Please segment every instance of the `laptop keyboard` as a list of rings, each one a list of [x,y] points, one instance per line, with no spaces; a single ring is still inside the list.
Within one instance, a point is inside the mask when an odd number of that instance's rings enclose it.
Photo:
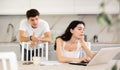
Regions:
[[[88,66],[86,65],[90,62],[81,62],[77,63],[68,63],[73,65],[77,65]]]

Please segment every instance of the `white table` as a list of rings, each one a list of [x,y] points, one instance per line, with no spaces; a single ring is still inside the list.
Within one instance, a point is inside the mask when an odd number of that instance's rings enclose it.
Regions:
[[[21,70],[110,70],[110,69],[113,65],[115,62],[116,61],[111,61],[107,64],[98,65],[90,66],[84,66],[76,65],[72,65],[65,63],[64,63],[60,65],[48,65],[44,66],[29,64],[31,65],[23,65],[23,62],[18,62],[18,69]],[[2,68],[1,61],[0,64],[0,70],[4,70]],[[118,61],[118,64],[117,64],[120,69],[120,61]]]
[[[97,65],[91,66],[87,66],[73,65],[65,63],[64,63],[60,65],[52,65],[54,66],[50,65],[43,66],[37,65],[32,65],[34,64],[28,65],[24,65],[20,62],[18,63],[19,67],[19,70],[107,70],[112,67],[115,62],[116,61],[112,61],[107,64]],[[120,61],[118,61],[118,65],[120,69]]]

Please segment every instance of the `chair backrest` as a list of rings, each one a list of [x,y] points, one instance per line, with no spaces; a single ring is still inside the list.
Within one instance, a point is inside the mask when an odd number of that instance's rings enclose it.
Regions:
[[[18,70],[17,62],[16,55],[14,52],[0,52],[0,60],[2,60],[3,69],[1,70]],[[10,67],[10,68],[9,69],[9,67]]]
[[[38,43],[38,45],[32,48],[30,46],[30,42],[22,42],[21,44],[22,48],[21,57],[21,61],[24,61],[25,56],[23,55],[26,54],[26,61],[28,61],[28,51],[30,51],[30,61],[32,61],[32,56],[33,56],[32,52],[34,49],[34,56],[36,56],[36,51],[38,54],[37,56],[40,56],[40,54],[41,54],[41,57],[43,60],[44,58],[44,47],[45,49],[45,60],[48,60],[48,42],[46,42]],[[41,47],[41,53],[40,53],[40,50],[39,50]],[[26,52],[23,50],[26,49]],[[38,49],[37,51],[35,50]]]

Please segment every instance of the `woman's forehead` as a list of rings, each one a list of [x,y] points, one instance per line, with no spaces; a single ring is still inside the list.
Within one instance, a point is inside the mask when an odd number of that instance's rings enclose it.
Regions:
[[[79,24],[78,23],[77,28],[84,28],[84,25],[83,24]]]

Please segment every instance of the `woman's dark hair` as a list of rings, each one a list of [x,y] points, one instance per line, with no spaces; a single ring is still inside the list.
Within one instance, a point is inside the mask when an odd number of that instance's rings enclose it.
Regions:
[[[76,21],[72,21],[67,28],[64,33],[65,34],[60,35],[62,36],[55,37],[57,38],[55,39],[60,38],[65,41],[71,40],[70,39],[72,35],[72,32],[71,34],[70,29],[74,29],[78,24],[83,24],[85,27],[85,23],[82,21],[74,20]],[[55,40],[54,50],[56,50],[56,42]]]
[[[26,12],[26,17],[29,19],[31,17],[39,16],[40,14],[38,10],[34,9],[31,9]]]

